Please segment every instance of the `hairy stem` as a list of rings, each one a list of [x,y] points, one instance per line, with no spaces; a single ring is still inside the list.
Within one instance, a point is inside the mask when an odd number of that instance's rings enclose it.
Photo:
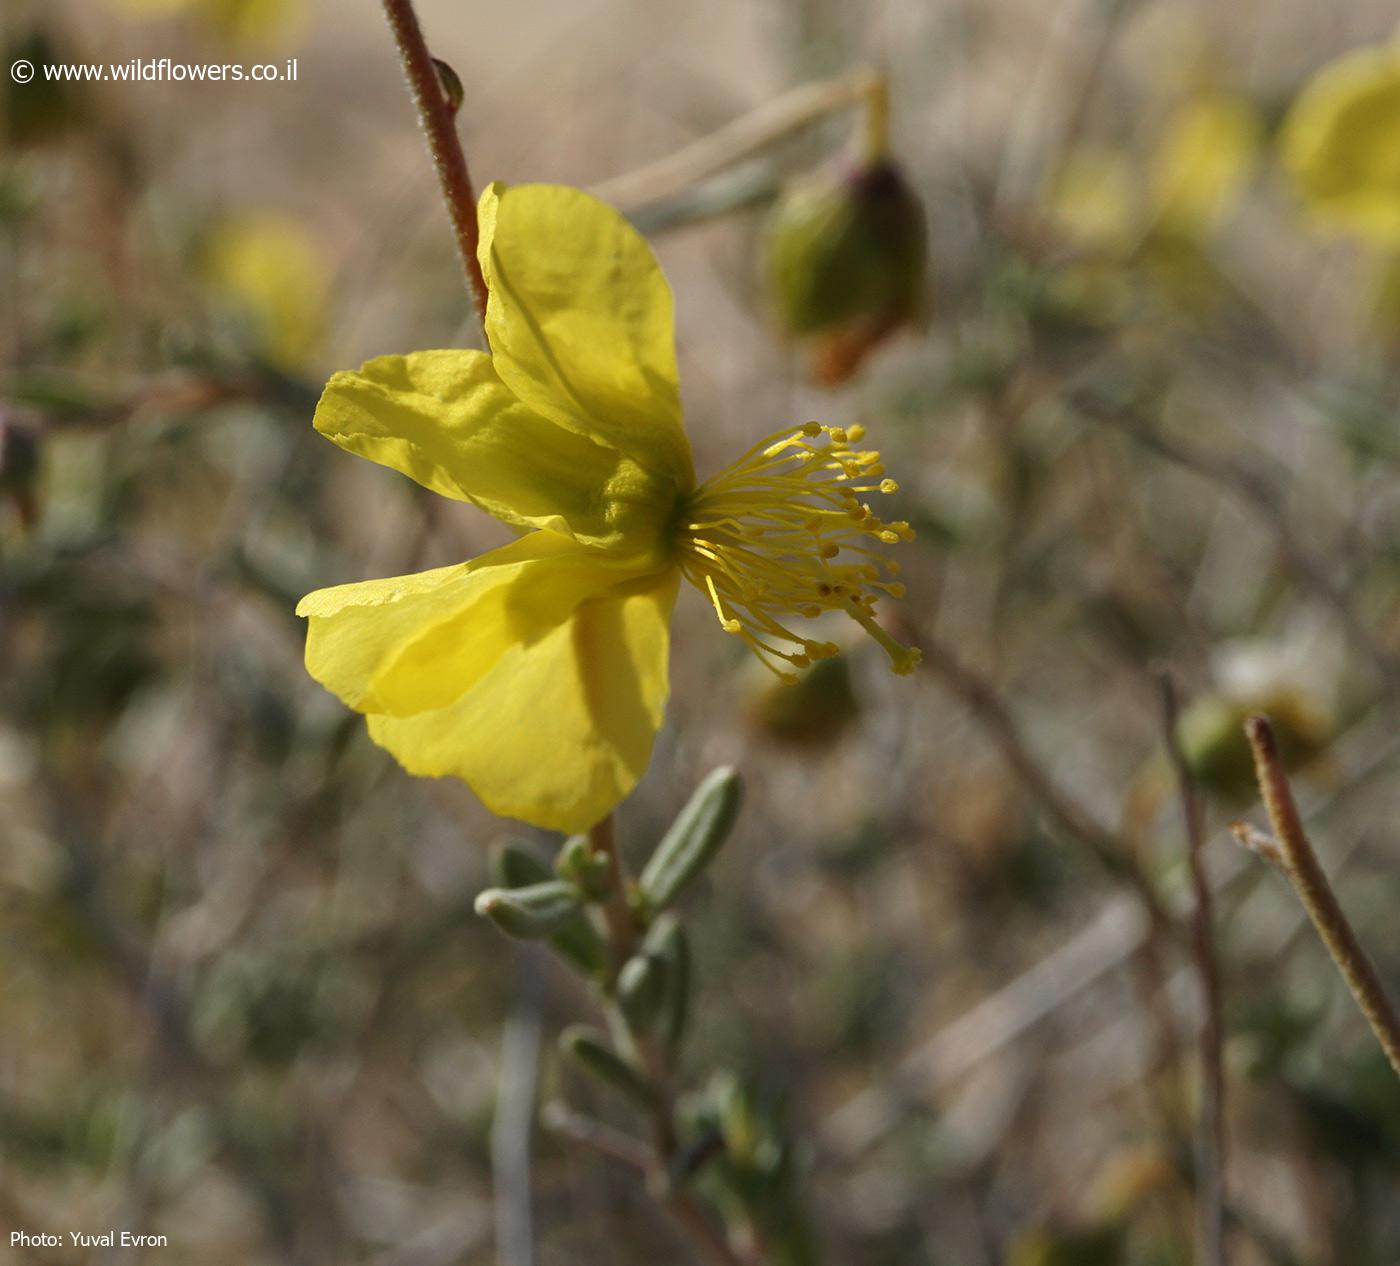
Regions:
[[[1283,871],[1291,881],[1305,909],[1395,1071],[1400,1076],[1400,1017],[1384,989],[1374,966],[1347,919],[1305,833],[1279,753],[1273,728],[1265,716],[1252,716],[1244,726],[1252,748],[1261,795],[1273,827]]]
[[[731,1248],[724,1233],[688,1191],[672,1182],[669,1169],[679,1147],[671,1088],[672,1072],[666,1051],[658,1042],[638,1041],[638,1055],[655,1089],[650,1110],[653,1143],[650,1162],[645,1165],[649,1187],[660,1199],[700,1256],[715,1266],[751,1266]],[[638,923],[627,901],[627,872],[617,842],[614,821],[610,814],[587,833],[594,853],[607,858],[611,879],[609,896],[602,907],[614,977],[636,950]],[[614,1030],[626,1027],[618,1013],[609,983],[609,1004]],[[635,1163],[636,1151],[631,1150],[628,1163]],[[608,1139],[616,1151],[616,1141],[609,1131]],[[595,1132],[590,1144],[602,1137]]]
[[[636,939],[636,922],[627,901],[627,874],[617,845],[614,818],[610,815],[590,829],[588,834],[590,845],[594,853],[607,859],[610,876],[609,897],[602,907],[607,930],[614,972],[618,971],[632,954]]]
[[[457,105],[448,98],[439,68],[429,51],[411,0],[383,0],[384,10],[394,34],[412,97],[418,112],[456,236],[457,245],[477,315],[484,328],[487,305],[487,289],[478,256],[479,230],[475,192],[456,127]]]

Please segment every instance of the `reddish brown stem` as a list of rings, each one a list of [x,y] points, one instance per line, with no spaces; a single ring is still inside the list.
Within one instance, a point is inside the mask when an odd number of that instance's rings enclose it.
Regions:
[[[456,127],[457,107],[448,98],[437,66],[429,50],[411,0],[383,0],[385,12],[397,43],[408,84],[418,112],[456,236],[457,245],[477,314],[484,331],[487,307],[487,289],[478,256],[479,232],[476,196]]]
[[[636,935],[635,921],[627,902],[627,876],[617,844],[613,819],[611,814],[589,830],[588,837],[593,852],[607,859],[610,875],[609,896],[602,908],[608,931],[608,939],[614,956],[613,971],[619,970],[634,951]]]

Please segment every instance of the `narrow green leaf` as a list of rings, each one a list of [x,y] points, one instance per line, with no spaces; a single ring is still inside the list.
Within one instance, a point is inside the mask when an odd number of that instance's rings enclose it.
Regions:
[[[649,1105],[653,1099],[653,1089],[643,1075],[613,1049],[600,1032],[586,1025],[573,1025],[561,1034],[559,1041],[561,1051],[582,1069],[632,1099],[644,1105]]]
[[[478,914],[491,919],[505,934],[522,939],[539,939],[556,932],[582,910],[578,894],[572,885],[557,879],[514,889],[487,889],[476,898],[475,909]]]
[[[730,767],[720,767],[707,776],[670,827],[644,869],[639,882],[640,889],[651,910],[662,910],[674,902],[686,886],[702,873],[711,862],[726,839],[736,819],[741,799],[742,785],[739,775]]]
[[[683,925],[674,915],[665,914],[655,922],[644,940],[643,949],[665,968],[662,973],[664,988],[656,1019],[656,1032],[669,1051],[675,1052],[683,1038],[688,1018],[690,996],[691,959],[688,938]]]
[[[602,938],[584,911],[580,909],[565,921],[548,937],[551,948],[584,975],[600,976],[607,963],[607,956]],[[549,866],[531,850],[519,843],[509,842],[498,849],[492,859],[492,874],[500,887],[513,890],[555,882],[553,873]]]
[[[623,966],[617,978],[616,992],[617,1000],[630,1029],[635,1033],[650,1032],[659,1017],[666,995],[666,966],[660,959],[644,952],[631,957]]]
[[[491,860],[491,872],[497,886],[512,889],[549,881],[556,878],[549,866],[532,850],[525,845],[515,841],[508,841],[496,849]]]

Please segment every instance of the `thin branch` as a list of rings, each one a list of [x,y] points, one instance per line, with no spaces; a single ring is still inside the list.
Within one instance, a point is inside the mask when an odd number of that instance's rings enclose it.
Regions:
[[[1213,900],[1203,861],[1204,836],[1200,799],[1178,739],[1179,703],[1172,676],[1164,669],[1157,674],[1161,695],[1165,742],[1176,778],[1188,842],[1188,864],[1193,895],[1192,954],[1199,983],[1202,1014],[1199,1032],[1202,1087],[1197,1139],[1197,1257],[1202,1266],[1227,1266],[1228,1256],[1225,1234],[1226,1181],[1225,1094],[1220,973],[1213,938]]]
[[[1315,553],[1300,537],[1274,488],[1250,465],[1161,432],[1128,407],[1110,403],[1085,390],[1072,394],[1070,403],[1081,416],[1113,426],[1143,448],[1227,491],[1268,530],[1283,561],[1299,584],[1331,608],[1352,644],[1370,661],[1391,700],[1400,699],[1400,660],[1379,642],[1354,611],[1345,592],[1336,581],[1337,568]]]
[[[827,1116],[821,1126],[825,1148],[844,1160],[851,1160],[878,1143],[894,1127],[908,1118],[911,1107],[931,1101],[976,1067],[1034,1031],[1036,1027],[1141,952],[1152,931],[1139,903],[1131,894],[1123,893],[1106,902],[1093,922],[904,1055],[895,1067]],[[1392,736],[1380,737],[1368,726],[1357,726],[1349,743],[1340,739],[1333,747],[1354,749],[1360,759],[1340,761],[1347,775],[1310,806],[1316,812],[1353,792],[1390,763],[1400,745]],[[1224,894],[1252,869],[1241,854],[1225,855],[1215,877],[1215,894]],[[1139,1017],[1131,1014],[1081,1045],[1103,1044],[1119,1053],[1132,1047],[1126,1035]],[[1242,823],[1230,828],[1250,836],[1242,842],[1266,856],[1279,847],[1270,835]],[[1171,998],[1184,998],[1190,968],[1181,968],[1167,984]],[[1306,919],[1300,911],[1298,923],[1267,951],[1281,957]],[[1106,1100],[1129,1082],[1106,1077],[1095,1092]],[[1353,843],[1338,864],[1357,846]]]
[[[1265,716],[1251,716],[1244,726],[1252,748],[1261,795],[1270,818],[1282,860],[1282,867],[1395,1071],[1400,1076],[1400,1017],[1384,989],[1374,966],[1349,923],[1305,833],[1278,750],[1274,729]]]
[[[691,1195],[681,1187],[672,1189],[666,1201],[667,1206],[678,1223],[684,1227],[704,1256],[716,1266],[756,1266],[753,1260],[742,1257],[731,1248],[722,1232],[716,1229],[711,1220]]]
[[[1284,854],[1279,842],[1271,835],[1246,822],[1238,821],[1231,824],[1230,831],[1241,845],[1270,863],[1282,868],[1286,865]]]
[[[456,115],[460,103],[453,103],[444,87],[442,70],[429,51],[411,0],[383,0],[384,9],[397,42],[406,78],[418,112],[456,236],[458,250],[476,311],[484,329],[487,307],[487,289],[478,256],[479,235],[476,196],[456,126]]]
[[[634,1137],[573,1109],[559,1101],[552,1101],[545,1106],[541,1116],[542,1125],[553,1133],[612,1160],[640,1175],[649,1175],[652,1167],[651,1153],[644,1143]]]
[[[921,629],[914,639],[922,653],[922,667],[933,674],[961,700],[1000,750],[1002,757],[1059,828],[1080,842],[1110,875],[1123,881],[1137,894],[1157,930],[1168,930],[1172,923],[1151,880],[1112,833],[1098,824],[1090,814],[1058,787],[1031,752],[1015,720],[992,683],[963,663],[947,645]]]
[[[210,1065],[197,1044],[187,1000],[171,981],[155,971],[148,949],[107,899],[98,851],[79,820],[71,797],[57,780],[45,777],[40,784],[55,840],[62,849],[67,869],[63,893],[76,916],[101,948],[102,960],[150,1023],[161,1080],[185,1086],[210,1113],[217,1140],[217,1154],[258,1199],[269,1239],[288,1263],[296,1258],[297,1218],[290,1195],[238,1124],[219,1088],[218,1070]]]
[[[948,1024],[903,1057],[893,1069],[857,1093],[825,1118],[821,1128],[825,1147],[846,1162],[859,1157],[908,1116],[910,1103],[923,1103],[999,1053],[1142,950],[1150,935],[1150,924],[1138,901],[1128,894],[1115,894],[1084,929]]]
[[[887,103],[883,97],[885,78],[873,67],[863,66],[834,78],[806,84],[770,101],[712,133],[652,163],[595,186],[593,192],[605,201],[624,207],[645,204],[675,194],[754,155],[833,112],[864,101],[870,111],[865,149],[883,143]]]

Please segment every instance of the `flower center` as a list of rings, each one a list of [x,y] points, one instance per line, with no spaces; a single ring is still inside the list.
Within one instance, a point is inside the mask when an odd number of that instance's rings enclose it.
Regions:
[[[687,503],[679,525],[678,562],[686,578],[709,597],[723,629],[742,638],[759,659],[783,680],[797,680],[792,670],[838,653],[834,643],[807,638],[787,627],[793,617],[813,618],[827,611],[842,611],[861,624],[888,654],[894,672],[908,674],[920,660],[919,651],[899,644],[875,621],[874,606],[880,594],[903,597],[897,565],[872,549],[871,544],[891,545],[914,538],[907,522],[883,522],[859,494],[896,492],[895,480],[883,477],[878,452],[853,449],[865,433],[860,425],[845,429],[811,423],[767,437],[721,474],[701,486]]]

